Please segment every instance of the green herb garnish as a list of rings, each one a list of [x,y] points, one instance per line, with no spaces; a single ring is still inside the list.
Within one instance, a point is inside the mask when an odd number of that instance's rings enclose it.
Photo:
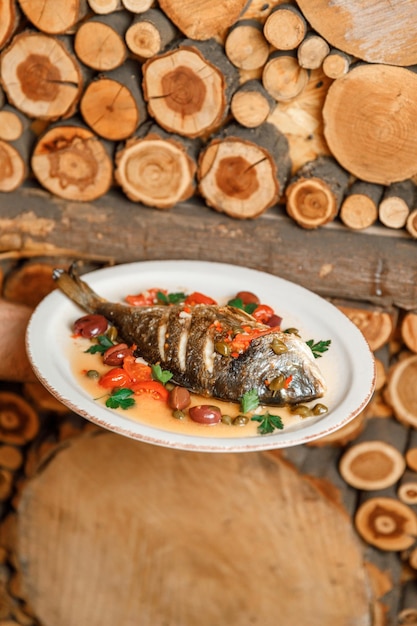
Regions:
[[[89,347],[85,352],[93,354],[98,353],[103,353],[109,348],[113,346],[114,344],[108,337],[107,335],[99,335],[97,338],[97,343]]]
[[[178,292],[170,293],[166,294],[158,290],[156,296],[158,303],[167,304],[165,305],[173,304],[177,304],[183,302],[186,298],[186,294],[182,292]]]
[[[241,309],[248,313],[248,314],[252,314],[254,312],[258,305],[257,303],[250,303],[244,304],[241,298],[235,298],[228,301],[227,304],[236,308]]]
[[[162,370],[161,366],[158,364],[154,365],[151,365],[152,376],[153,380],[160,382],[164,385],[173,377],[173,374],[168,370]]]
[[[319,341],[315,343],[313,339],[311,339],[306,342],[312,351],[313,354],[315,358],[320,358],[324,352],[328,350],[331,343],[331,340],[323,341]]]
[[[116,409],[118,408],[127,409],[135,404],[135,399],[131,397],[134,393],[134,391],[130,389],[124,388],[115,389],[107,399],[105,403],[108,408]]]
[[[259,398],[256,389],[252,389],[244,393],[240,400],[240,408],[243,413],[247,413],[255,410],[259,405]]]
[[[273,433],[275,429],[280,429],[281,431],[284,427],[281,417],[277,415],[272,415],[267,412],[265,414],[253,416],[250,420],[259,422],[258,431],[261,435],[269,434]]]

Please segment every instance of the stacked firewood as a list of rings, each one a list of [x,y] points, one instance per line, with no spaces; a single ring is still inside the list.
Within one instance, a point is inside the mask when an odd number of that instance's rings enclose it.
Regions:
[[[289,501],[301,512],[300,520],[306,518],[308,507],[317,518],[317,532],[304,539],[310,546],[299,555],[299,569],[308,579],[316,564],[312,555],[317,547],[313,538],[317,537],[322,568],[325,559],[323,531],[327,524],[341,524],[337,511],[343,510],[342,519],[353,528],[362,546],[362,559],[372,587],[373,617],[372,626],[391,626],[417,622],[417,389],[415,384],[417,367],[417,313],[395,309],[390,311],[335,299],[335,304],[360,328],[376,357],[376,390],[368,407],[343,428],[310,444],[264,454],[278,463],[266,470],[267,459],[245,458],[244,483],[246,487],[258,472],[267,472],[251,488],[251,508],[259,525],[265,505],[269,516],[275,499],[284,519]],[[100,438],[101,444],[94,435],[108,436],[103,430],[72,413],[38,383],[25,384],[6,383],[0,384],[0,624],[30,626],[51,624],[50,615],[67,616],[71,613],[78,622],[69,620],[64,623],[98,623],[88,618],[91,602],[81,600],[90,596],[78,591],[86,584],[101,598],[103,588],[110,596],[113,609],[120,616],[125,608],[111,592],[112,572],[103,573],[93,568],[86,580],[84,555],[74,554],[69,547],[72,536],[85,541],[84,530],[73,521],[81,511],[89,519],[91,550],[99,538],[114,535],[119,513],[124,521],[121,543],[106,540],[106,551],[118,560],[129,538],[137,544],[138,538],[128,535],[131,522],[122,512],[141,496],[118,477],[123,462],[146,474],[150,465],[136,466],[147,454],[146,450],[114,439]],[[231,469],[221,455],[207,455],[207,462],[197,455],[186,453],[184,459],[177,450],[173,455],[154,450],[158,472],[164,471],[160,463],[167,463],[177,487],[185,490],[195,471],[202,472],[213,480],[218,471],[216,498],[229,499],[237,488],[231,477],[240,475],[235,466]],[[1,297],[33,308],[52,288],[51,261],[30,259],[4,270]],[[288,500],[274,486],[270,495],[265,486],[284,472],[288,462],[312,484],[313,493],[294,490]],[[92,501],[82,487],[92,480],[93,488],[102,475],[105,482],[106,499],[120,512],[102,516],[103,497]],[[160,499],[173,492],[171,483],[154,489],[152,480],[148,498],[156,497],[155,506],[160,511]],[[71,562],[74,569],[55,570],[55,554],[62,540],[66,548],[59,558]],[[79,483],[74,501],[68,501],[69,517],[62,517],[61,508],[75,482]],[[337,611],[342,625],[342,608],[352,617],[354,609],[338,600]],[[43,542],[57,525],[60,530],[49,549]],[[184,529],[175,527],[167,533],[175,541],[181,541]],[[62,593],[49,594],[51,575],[56,576],[53,584],[62,585]],[[348,548],[342,543],[330,547],[333,555]],[[297,523],[290,524],[294,534],[290,541],[298,542]],[[334,623],[324,610],[320,624]],[[187,524],[191,517],[185,507],[181,523]],[[125,572],[123,561],[116,572],[119,580]],[[143,509],[134,509],[134,515],[141,519],[145,513]],[[251,550],[250,541],[239,547],[239,551]],[[348,585],[354,570],[350,570],[343,583]],[[70,263],[71,259],[61,259],[53,265]],[[276,550],[283,551],[279,534]],[[230,536],[226,532],[224,545],[230,545]],[[73,590],[73,595],[64,594],[63,587]],[[297,480],[285,474],[285,481]],[[47,564],[42,559],[44,554],[49,555]],[[217,537],[218,546],[223,546],[221,537]],[[321,512],[320,497],[326,512]],[[227,481],[224,472],[231,470]]]
[[[239,219],[255,218],[279,203],[286,203],[288,213],[302,228],[316,228],[337,218],[350,229],[360,230],[377,223],[417,237],[417,204],[414,178],[417,172],[416,94],[417,78],[411,68],[417,61],[413,6],[385,0],[370,9],[367,2],[285,2],[278,0],[265,4],[259,0],[212,1],[204,7],[190,0],[79,0],[69,3],[64,0],[4,0],[0,5],[0,191],[12,192],[30,178],[56,196],[70,200],[92,201],[116,185],[131,201],[160,209],[170,209],[180,202],[198,196],[212,209]],[[400,32],[397,24],[408,24]]]

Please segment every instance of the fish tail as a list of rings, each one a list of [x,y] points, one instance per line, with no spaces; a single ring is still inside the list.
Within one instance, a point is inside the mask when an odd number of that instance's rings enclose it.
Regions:
[[[90,286],[81,279],[76,272],[75,265],[72,265],[68,271],[60,269],[54,269],[52,275],[57,284],[58,288],[74,302],[87,312],[90,313],[95,313],[99,305],[106,301],[99,296],[92,290]]]

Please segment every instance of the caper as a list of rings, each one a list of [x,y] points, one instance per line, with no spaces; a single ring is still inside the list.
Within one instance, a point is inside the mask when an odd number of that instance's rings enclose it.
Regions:
[[[185,413],[181,410],[177,409],[173,411],[172,414],[175,419],[181,420],[185,419]]]
[[[222,415],[221,420],[221,422],[228,425],[232,425],[233,421],[231,416],[229,415]]]
[[[99,372],[97,370],[91,369],[86,372],[86,376],[89,378],[94,379],[98,379],[100,376]]]
[[[246,415],[240,414],[234,418],[232,422],[233,425],[236,426],[243,426],[247,424],[249,420],[249,419]]]
[[[116,341],[118,335],[118,331],[117,330],[114,326],[110,326],[110,327],[107,332],[107,336],[109,339],[109,340],[113,342]]]
[[[299,337],[300,337],[299,330],[297,328],[291,327],[286,329],[285,330],[284,332],[288,334],[293,334]]]
[[[299,415],[303,418],[308,417],[312,415],[312,411],[308,406],[299,404],[301,405],[298,405],[294,406],[291,408],[291,412]]]
[[[276,355],[282,354],[288,351],[288,348],[285,343],[276,337],[274,337],[271,344],[271,347],[273,351]]]
[[[217,341],[214,346],[216,351],[217,352],[223,356],[229,356],[231,352],[231,349],[229,344],[224,341]]]
[[[285,379],[284,375],[283,374],[279,374],[278,376],[271,381],[270,381],[269,385],[269,389],[273,391],[278,391],[282,389],[284,385]]]
[[[176,385],[170,381],[169,380],[166,384],[165,382],[165,386],[168,391],[171,391]]]
[[[312,409],[313,414],[316,415],[322,415],[328,412],[328,407],[325,405],[321,403],[317,403]]]

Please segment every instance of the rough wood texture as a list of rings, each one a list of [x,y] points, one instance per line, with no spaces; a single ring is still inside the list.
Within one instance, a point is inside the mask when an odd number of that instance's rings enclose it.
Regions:
[[[370,227],[371,225],[375,223],[378,217],[378,207],[384,190],[383,186],[356,180],[349,188],[343,200],[340,210],[340,218],[344,224],[350,228],[358,230]]]
[[[320,230],[308,231],[296,227],[282,208],[276,208],[255,221],[242,220],[238,222],[196,203],[180,203],[172,211],[162,212],[129,203],[120,192],[114,190],[93,203],[76,204],[50,197],[48,193],[37,188],[23,187],[16,192],[15,201],[11,204],[7,196],[0,197],[0,251],[11,258],[47,254],[53,256],[67,255],[119,263],[147,259],[190,259],[213,260],[247,266],[266,271],[299,283],[326,297],[367,301],[387,308],[392,304],[408,310],[417,308],[417,284],[414,265],[408,260],[415,255],[415,242],[395,231],[372,230],[371,235],[347,231],[334,223]]]
[[[185,626],[224,624],[258,623],[266,626],[280,624],[308,624],[312,626],[347,626],[353,623],[372,625],[372,595],[359,544],[346,513],[308,479],[302,477],[278,457],[270,455],[204,455],[148,446],[109,433],[83,438],[60,450],[24,488],[19,507],[19,560],[24,566],[21,571],[24,593],[45,626],[86,624],[106,626],[122,620],[124,624],[134,623],[139,614],[143,626],[160,624],[164,621]],[[338,546],[343,546],[344,558],[340,560]],[[50,595],[51,585],[62,592]]]
[[[147,59],[159,53],[174,39],[177,34],[177,29],[161,10],[154,9],[149,10],[135,16],[126,32],[125,37],[126,44],[131,52],[140,58]]]
[[[74,0],[70,3],[65,0],[19,0],[19,5],[22,10],[30,22],[41,31],[50,34],[60,34],[65,33],[71,29],[74,25],[86,15],[88,8],[86,0]]]

